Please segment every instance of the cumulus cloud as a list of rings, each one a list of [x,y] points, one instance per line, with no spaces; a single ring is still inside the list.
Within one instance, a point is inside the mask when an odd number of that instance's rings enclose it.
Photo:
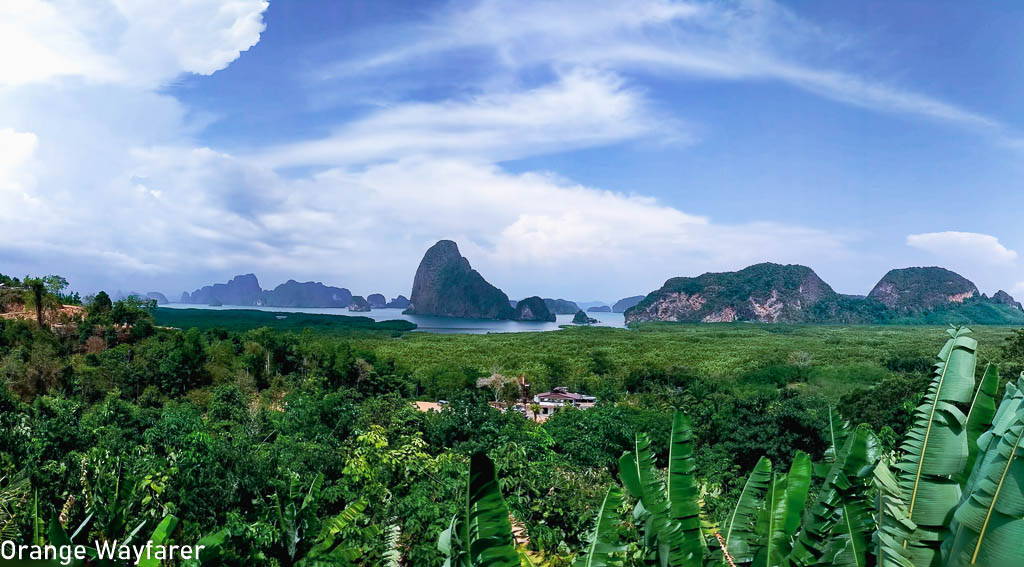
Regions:
[[[157,89],[184,73],[210,74],[224,67],[257,42],[263,27],[264,0],[244,0],[165,2],[146,0],[101,0],[94,2],[19,0],[0,4],[0,51],[10,56],[0,57],[0,215],[4,233],[0,243],[0,262],[8,272],[62,271],[86,276],[79,285],[122,280],[130,271],[157,272],[181,268],[181,258],[159,257],[140,240],[157,234],[170,248],[176,234],[156,230],[174,221],[147,208],[157,193],[145,192],[132,171],[141,160],[137,152],[151,146],[188,143],[201,127],[178,101]]]
[[[79,248],[138,277],[172,282],[186,260],[190,272],[223,279],[240,269],[257,271],[269,286],[288,277],[322,279],[368,292],[406,293],[419,258],[433,240],[453,237],[476,267],[514,296],[536,293],[567,294],[579,289],[611,296],[631,290],[638,280],[652,289],[668,277],[697,270],[737,268],[766,258],[802,262],[845,255],[845,239],[824,231],[766,223],[726,224],[677,210],[646,197],[601,190],[540,173],[509,174],[494,165],[459,159],[414,158],[353,168],[334,168],[306,178],[288,179],[263,166],[214,150],[166,147],[134,152],[131,171],[118,181],[120,198],[106,205],[104,215],[118,219],[118,229],[80,238]],[[59,235],[49,233],[47,242],[60,241]],[[120,255],[102,255],[115,249]]]
[[[582,58],[553,70],[547,79],[528,86],[516,81],[482,85],[471,94],[429,102],[406,101],[385,106],[358,119],[337,126],[331,136],[240,154],[198,144],[203,124],[192,123],[190,109],[157,88],[182,73],[208,74],[222,68],[259,39],[266,2],[245,0],[176,3],[110,2],[57,4],[27,1],[0,21],[0,47],[29,55],[27,62],[0,62],[0,157],[0,216],[5,223],[0,255],[8,272],[62,271],[84,291],[127,282],[172,291],[255,270],[268,286],[289,277],[325,280],[367,292],[406,293],[421,253],[438,238],[455,238],[476,267],[514,296],[536,293],[568,295],[583,289],[594,295],[626,295],[655,287],[668,277],[714,269],[733,269],[764,259],[808,263],[846,256],[846,236],[818,229],[765,222],[720,222],[711,217],[691,214],[647,197],[583,185],[547,172],[509,173],[496,164],[504,160],[655,136],[663,140],[688,141],[685,125],[664,115],[620,73]],[[484,3],[452,41],[486,31],[504,35],[503,56],[513,61],[523,58],[522,43],[532,41],[540,51],[554,46],[544,43],[567,34],[584,43],[597,31],[625,26],[640,34],[654,23],[697,18],[705,7],[664,2],[650,2],[627,8],[613,4],[614,17],[582,5],[543,5],[550,13],[510,11],[507,28],[498,24],[493,3]],[[323,165],[316,173],[289,175],[282,166]],[[587,25],[562,28],[574,19]]]
[[[257,42],[264,28],[262,14],[268,6],[267,0],[246,0],[165,2],[157,0],[100,0],[89,2],[70,0],[17,0],[0,4],[0,52],[17,55],[0,58],[0,85],[14,86],[62,78],[80,78],[95,82],[156,86],[185,72],[208,75],[224,67]]]
[[[189,108],[159,88],[183,73],[213,74],[260,40],[266,2],[259,0],[160,2],[109,0],[88,3],[27,1],[0,5],[0,50],[25,56],[0,59],[0,215],[6,232],[0,246],[5,271],[62,271],[84,290],[130,282],[171,292],[254,270],[268,287],[288,277],[324,280],[365,292],[406,293],[421,253],[438,238],[453,238],[486,277],[514,296],[586,294],[611,298],[652,289],[671,276],[737,268],[763,260],[834,266],[850,256],[848,235],[817,228],[761,221],[729,221],[676,208],[642,195],[604,190],[542,171],[512,173],[498,165],[501,161],[645,138],[691,142],[687,124],[660,112],[650,96],[630,81],[634,73],[733,80],[778,80],[852,104],[920,115],[979,129],[1000,129],[999,123],[951,104],[789,58],[796,46],[825,46],[817,31],[771,3],[729,6],[655,0],[595,7],[591,2],[486,2],[445,14],[389,49],[362,52],[320,74],[324,81],[386,74],[456,50],[483,50],[495,60],[486,78],[447,98],[418,101],[414,95],[383,101],[375,111],[334,126],[329,136],[240,153],[207,146]],[[963,253],[1011,263],[1016,254],[984,234],[960,239]],[[927,250],[951,247],[949,233],[914,235],[912,245]],[[318,166],[315,173],[287,171],[290,166]]]
[[[907,235],[906,241],[908,245],[931,253],[941,258],[961,260],[968,260],[979,264],[1000,265],[1013,265],[1018,255],[1016,251],[1006,248],[997,237],[985,234],[968,232],[947,231]]]

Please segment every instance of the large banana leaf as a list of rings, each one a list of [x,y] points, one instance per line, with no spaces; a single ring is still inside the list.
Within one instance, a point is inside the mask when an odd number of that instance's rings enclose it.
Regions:
[[[874,527],[869,498],[870,482],[874,469],[880,461],[882,451],[880,442],[868,427],[860,426],[850,435],[842,455],[837,460],[842,466],[830,484],[840,498],[829,534],[829,542],[824,555],[829,564],[839,567],[865,567],[867,563],[867,552]]]
[[[910,520],[906,505],[902,498],[902,493],[897,480],[883,460],[875,467],[873,481],[876,491],[876,525],[874,539],[877,567],[914,567],[909,550],[904,547],[903,542],[914,540],[916,525]]]
[[[304,491],[301,481],[297,476],[293,476],[290,480],[287,498],[284,502],[276,491],[271,498],[277,518],[278,528],[281,540],[290,559],[295,560],[299,551],[299,544],[304,536],[305,523],[310,512],[315,513],[323,481],[323,475],[318,473],[310,485],[308,491]]]
[[[836,461],[838,451],[844,446],[850,430],[849,423],[843,419],[839,413],[835,408],[830,406],[828,412],[829,419],[828,430],[828,439],[830,444],[824,454],[824,459],[825,463],[830,464]]]
[[[669,503],[669,518],[676,529],[673,535],[673,550],[679,549],[683,560],[677,565],[702,565],[706,543],[701,527],[699,492],[695,477],[696,465],[694,457],[694,438],[689,417],[682,413],[674,412],[666,491]]]
[[[956,477],[963,489],[973,469],[979,451],[978,444],[979,437],[991,427],[996,411],[996,404],[995,399],[998,394],[999,375],[997,366],[990,363],[987,367],[981,382],[976,391],[967,416],[966,426],[967,430],[968,456],[964,470]]]
[[[665,495],[665,485],[656,474],[655,461],[648,437],[640,432],[635,438],[633,451],[624,453],[619,461],[619,472],[621,481],[633,498],[638,501],[634,511],[634,518],[641,529],[646,559],[665,565],[676,565],[682,560],[680,550],[673,550],[672,543],[678,528],[669,519],[669,502]]]
[[[667,567],[700,567],[703,562],[706,545],[701,526],[700,495],[696,484],[693,451],[694,440],[688,416],[677,412],[674,416],[669,458],[669,468],[666,482],[662,482],[655,469],[655,462],[648,438],[643,434],[637,434],[633,452],[624,453],[619,462],[621,480],[631,496],[639,502],[634,510],[634,516],[641,529],[646,560]]]
[[[518,567],[520,563],[514,545],[508,508],[496,481],[494,464],[486,455],[479,453],[472,456],[468,489],[460,511],[454,516],[448,529],[441,533],[437,547],[448,556],[444,567]]]
[[[621,567],[624,561],[623,552],[626,547],[620,544],[617,526],[619,519],[616,511],[622,501],[622,494],[618,486],[611,486],[608,491],[595,520],[595,527],[585,553],[574,562],[574,567]]]
[[[347,505],[343,511],[337,515],[323,521],[320,531],[314,544],[304,558],[299,564],[313,564],[326,558],[341,558],[352,561],[361,556],[361,551],[354,547],[345,545],[343,541],[339,541],[339,537],[343,535],[343,531],[354,524],[368,506],[367,500],[363,498]]]
[[[947,563],[947,567],[958,567],[963,565],[1000,566],[1021,565],[1024,561],[1024,454],[1024,410],[1018,410],[1012,423],[999,437],[999,446],[989,450],[971,494],[956,511],[956,526]]]
[[[867,494],[871,475],[880,458],[881,452],[880,443],[867,426],[860,426],[846,438],[845,444],[839,450],[813,505],[804,516],[802,529],[789,558],[792,564],[801,566],[824,565],[847,565],[857,567],[865,567],[867,563],[867,548],[873,523],[869,510]]]
[[[811,463],[807,454],[797,451],[788,474],[775,473],[771,482],[768,486],[755,528],[757,535],[758,547],[753,562],[756,567],[772,567],[782,564],[792,548],[792,539],[800,524],[800,517],[805,505],[809,489],[811,473]]]
[[[72,546],[72,538],[68,536],[65,530],[59,522],[55,514],[50,520],[47,535],[50,544],[59,548]],[[86,561],[81,559],[74,559],[69,563],[69,567],[85,567]]]
[[[981,472],[986,463],[987,459],[994,458],[995,454],[994,450],[998,447],[1003,436],[1016,419],[1016,415],[1024,405],[1024,374],[1015,382],[1007,383],[1004,395],[993,418],[991,427],[979,437],[977,442],[978,450],[974,467],[964,488],[964,497],[960,504],[972,493],[981,477]],[[950,525],[952,531],[956,530],[956,517]]]
[[[983,434],[978,439],[979,450],[974,468],[965,486],[963,497],[958,508],[963,508],[977,491],[985,480],[985,471],[989,468],[993,461],[1000,458],[999,448],[1003,442],[1004,438],[1017,421],[1019,412],[1024,411],[1024,373],[1016,383],[1008,383],[1003,397],[992,421],[992,426]],[[955,514],[950,524],[951,534],[944,543],[943,550],[945,558],[950,556],[954,542],[954,536],[961,531],[960,520],[961,514]]]
[[[786,476],[785,501],[785,511],[784,520],[782,524],[784,533],[790,538],[795,534],[800,526],[800,521],[808,496],[812,471],[812,464],[808,454],[798,450],[794,456],[789,472]]]
[[[207,535],[203,537],[197,542],[197,546],[203,546],[199,553],[199,557],[200,563],[217,556],[220,552],[221,546],[227,541],[231,534],[229,530],[225,528],[219,531]]]
[[[179,524],[179,520],[176,516],[170,515],[166,515],[155,529],[150,539],[154,547],[164,546],[168,545],[171,536]],[[155,553],[150,556],[142,556],[137,564],[140,567],[158,567],[164,562],[155,557]]]
[[[770,460],[766,457],[761,457],[750,474],[746,482],[734,509],[726,521],[724,535],[727,550],[737,564],[750,563],[753,559],[758,547],[755,529],[758,513],[765,500],[765,494],[772,480],[772,466]]]
[[[918,541],[904,541],[917,567],[938,567],[940,559],[939,547],[948,530],[947,526],[961,495],[960,485],[953,477],[962,473],[968,457],[966,417],[956,405],[969,403],[974,393],[977,342],[969,336],[970,329],[956,328],[949,331],[951,337],[939,353],[934,376],[923,402],[915,411],[913,424],[902,447],[903,455],[896,467],[900,472],[900,486],[906,501],[910,518],[917,526]]]

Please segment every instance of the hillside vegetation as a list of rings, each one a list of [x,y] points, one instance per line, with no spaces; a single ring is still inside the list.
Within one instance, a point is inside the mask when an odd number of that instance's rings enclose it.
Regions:
[[[1024,311],[1005,291],[992,298],[985,297],[972,282],[951,271],[935,267],[892,270],[884,276],[865,298],[838,294],[807,266],[762,263],[734,272],[708,273],[695,277],[671,278],[660,288],[626,311],[626,323],[653,321],[717,323],[729,322],[860,324],[1024,324]]]
[[[114,301],[100,293],[85,300],[86,319],[75,325],[41,327],[33,320],[0,320],[0,518],[6,538],[16,541],[123,539],[132,531],[182,543],[210,542],[202,564],[276,567],[287,565],[431,566],[484,564],[469,550],[478,548],[460,527],[486,516],[498,558],[558,567],[589,559],[599,547],[625,567],[661,564],[656,540],[677,541],[656,486],[687,452],[688,498],[700,493],[700,525],[726,526],[739,503],[758,517],[768,497],[745,497],[770,460],[772,476],[810,470],[804,498],[783,515],[796,518],[784,534],[770,536],[786,552],[766,552],[764,566],[781,565],[815,533],[832,542],[832,526],[799,519],[831,499],[828,463],[847,452],[833,441],[843,420],[851,421],[847,439],[871,440],[871,455],[903,455],[916,433],[946,329],[942,327],[646,324],[634,329],[570,328],[555,332],[481,335],[436,335],[360,326],[363,318],[331,318],[354,325],[321,325],[317,316],[299,331],[302,319],[248,311],[164,310],[137,299]],[[979,369],[957,375],[1001,388],[1024,369],[1024,330],[983,326],[973,330],[971,357]],[[494,407],[517,399],[520,374],[534,394],[559,385],[598,397],[592,409],[563,408],[542,424]],[[703,547],[666,559],[665,565],[689,567],[696,556],[717,562],[714,533],[706,532]],[[746,555],[734,549],[738,564],[750,565],[765,546],[764,527],[751,519]],[[616,537],[594,547],[594,517],[608,518]],[[447,399],[441,411],[419,412],[412,403]],[[636,490],[631,470],[641,470],[651,488]],[[983,367],[992,362],[1002,378],[985,378]],[[926,530],[969,531],[921,522]],[[163,328],[169,316],[180,317],[175,328]],[[789,486],[774,476],[779,496]]]

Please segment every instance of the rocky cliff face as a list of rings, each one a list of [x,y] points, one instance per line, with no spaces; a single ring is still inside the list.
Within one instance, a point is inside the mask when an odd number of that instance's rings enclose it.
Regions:
[[[1020,310],[1024,309],[1021,303],[1017,301],[1009,294],[1003,290],[999,290],[991,299],[991,301],[997,304],[1009,306]]]
[[[512,319],[515,314],[506,294],[486,281],[477,271],[472,269],[468,260],[461,255],[455,242],[443,239],[427,250],[415,274],[410,302],[406,313],[455,317],[495,319]]]
[[[879,302],[889,309],[906,313],[914,313],[928,311],[951,304],[961,304],[970,299],[980,297],[980,293],[975,284],[956,273],[946,269],[937,267],[915,267],[891,270],[879,281],[869,294],[868,298]]]
[[[587,325],[596,323],[600,322],[598,320],[590,317],[582,310],[577,311],[572,320],[572,323],[578,325]]]
[[[320,282],[298,282],[294,280],[289,280],[271,290],[263,293],[263,304],[268,306],[281,307],[315,307],[342,308],[346,307],[351,303],[352,295],[348,289],[328,286]]]
[[[384,308],[387,304],[387,299],[383,294],[375,293],[366,297],[366,300],[370,307],[374,309]]]
[[[550,312],[556,314],[575,314],[579,309],[578,305],[574,302],[562,299],[558,299],[544,298],[544,302]]]
[[[633,296],[621,299],[612,306],[612,311],[616,313],[623,313],[627,310],[643,300],[645,296],[640,295],[636,296]]]
[[[158,305],[163,305],[169,303],[168,299],[163,293],[157,292],[148,292],[145,296],[147,299],[156,300]]]
[[[409,299],[402,295],[398,295],[398,296],[387,303],[386,308],[393,308],[406,309],[409,305]]]
[[[217,304],[243,306],[257,305],[262,299],[263,291],[255,275],[251,273],[237,276],[225,284],[216,284],[198,289],[190,294],[183,294],[182,301],[186,303],[208,304],[210,305]]]
[[[669,279],[663,287],[647,296],[625,312],[626,323],[645,321],[709,322],[753,321],[757,322],[788,323],[814,321],[840,299],[838,294],[809,268],[802,266],[765,263],[751,266],[737,272],[707,273],[694,278],[682,277]]]
[[[348,310],[354,312],[367,312],[371,311],[371,307],[365,298],[361,296],[352,296],[350,304],[348,306]]]
[[[557,320],[555,314],[551,313],[546,305],[544,300],[536,296],[532,296],[519,301],[516,303],[514,318],[521,321],[546,321],[553,322]]]

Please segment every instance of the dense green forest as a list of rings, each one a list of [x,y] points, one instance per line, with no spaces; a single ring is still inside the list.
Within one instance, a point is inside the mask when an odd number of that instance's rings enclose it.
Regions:
[[[207,310],[174,314],[133,298],[115,302],[100,294],[84,299],[84,320],[0,319],[0,528],[3,539],[39,542],[125,539],[131,532],[179,542],[210,544],[201,562],[215,565],[484,565],[458,544],[474,547],[463,524],[486,526],[476,515],[490,513],[492,542],[509,545],[521,560],[543,565],[693,565],[668,547],[700,532],[708,560],[772,565],[795,561],[824,527],[790,519],[842,500],[836,487],[867,495],[866,473],[839,478],[834,462],[852,463],[851,451],[874,456],[904,454],[934,385],[936,356],[949,337],[942,327],[882,327],[647,324],[632,330],[573,328],[554,332],[480,335],[432,335],[389,324],[324,324],[317,317],[255,320],[263,315]],[[482,377],[523,374],[535,393],[560,385],[597,396],[597,406],[586,410],[567,408],[542,424],[488,405],[508,393],[477,385]],[[1024,368],[1024,329],[974,328],[971,372],[958,368],[974,399],[974,380],[1000,390]],[[789,471],[790,486],[807,485],[800,502],[777,514],[787,527],[766,537],[791,549],[770,551],[751,534],[747,552],[725,557],[711,535],[743,513],[755,533],[764,502],[787,494],[785,480],[770,470]],[[699,507],[686,522],[667,517],[675,501],[655,497],[657,484],[672,478],[685,447],[686,480]],[[9,282],[7,301],[59,306],[66,282]],[[412,400],[448,400],[441,412],[417,412]],[[594,539],[601,539],[611,562],[596,562]]]

